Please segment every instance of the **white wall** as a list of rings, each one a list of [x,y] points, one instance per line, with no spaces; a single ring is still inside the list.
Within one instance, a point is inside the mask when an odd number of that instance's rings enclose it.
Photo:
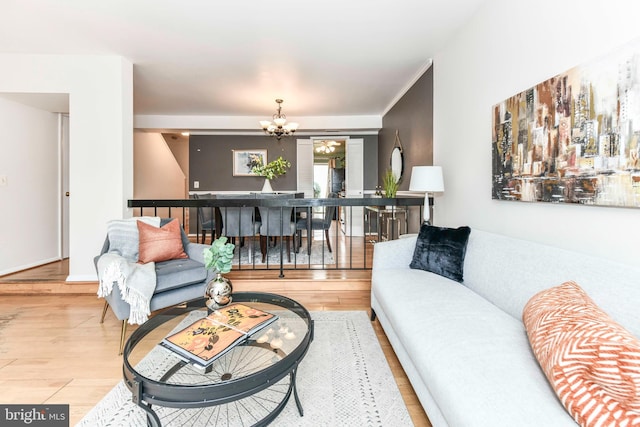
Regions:
[[[60,259],[60,247],[58,235],[60,229],[59,208],[58,115],[0,98],[0,122],[3,135],[0,139],[0,175],[6,176],[7,184],[0,187],[0,275],[13,272]]]
[[[106,231],[106,223],[111,219],[131,216],[126,204],[133,194],[133,96],[132,63],[120,57],[110,56],[42,55],[0,54],[0,92],[39,93],[68,93],[70,104],[70,224],[69,236],[70,254],[69,280],[95,280],[96,276],[92,259],[100,250]],[[28,247],[38,244],[39,236],[30,234],[28,230],[22,230],[22,238],[16,243]],[[12,156],[11,152],[2,151],[0,156]]]
[[[183,199],[187,197],[186,184],[186,177],[179,165],[173,153],[160,133],[135,132],[134,137],[134,199]]]
[[[634,209],[497,201],[491,199],[491,116],[492,106],[507,98],[572,67],[596,58],[640,36],[640,2],[612,0],[606,2],[590,0],[569,2],[546,0],[527,1],[491,0],[482,6],[469,23],[434,57],[434,164],[443,166],[445,177],[445,193],[435,199],[435,224],[453,226],[466,224],[476,228],[541,242],[634,264],[640,259],[640,225],[640,210]]]

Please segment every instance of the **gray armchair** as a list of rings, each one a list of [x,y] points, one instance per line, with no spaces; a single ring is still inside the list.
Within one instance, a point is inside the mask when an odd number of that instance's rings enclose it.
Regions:
[[[181,227],[181,234],[184,250],[188,257],[155,263],[156,279],[156,287],[150,302],[150,312],[176,305],[204,296],[206,284],[214,278],[213,273],[205,269],[203,252],[207,245],[190,242],[183,229]],[[117,318],[122,321],[121,337],[118,354],[122,354],[125,342],[127,325],[130,309],[129,304],[123,301],[118,286],[114,286],[112,292],[106,296],[100,323],[103,323],[108,307],[110,307]],[[109,252],[110,243],[107,235],[100,255]],[[160,223],[161,227],[172,220],[163,218]],[[97,269],[99,255],[93,259]]]

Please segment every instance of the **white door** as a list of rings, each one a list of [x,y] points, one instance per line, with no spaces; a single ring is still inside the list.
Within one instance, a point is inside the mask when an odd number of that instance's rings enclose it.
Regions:
[[[60,161],[61,187],[60,198],[61,196],[61,212],[60,216],[61,220],[60,232],[61,240],[61,258],[69,258],[69,169],[69,115],[63,114],[60,121],[61,127],[60,132],[61,146]]]
[[[303,192],[305,198],[313,198],[314,194],[313,189],[314,178],[313,151],[313,144],[311,139],[297,139],[297,192]]]
[[[347,197],[363,197],[364,191],[364,178],[363,174],[364,164],[364,140],[361,138],[351,138],[346,140],[345,169],[345,192]],[[363,207],[351,207],[352,211],[345,210],[345,234],[353,236],[364,236]]]

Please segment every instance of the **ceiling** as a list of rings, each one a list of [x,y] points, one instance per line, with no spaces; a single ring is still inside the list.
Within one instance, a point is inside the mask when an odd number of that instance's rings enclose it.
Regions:
[[[304,127],[303,116],[382,116],[428,67],[433,56],[473,14],[484,0],[328,0],[313,3],[297,0],[245,1],[177,0],[67,0],[60,2],[45,0],[4,0],[0,6],[0,53],[119,55],[134,63],[134,115],[227,116],[262,116],[269,119],[276,109],[275,98],[285,99],[281,111]],[[52,99],[41,102],[47,109],[68,108],[68,99],[56,95],[63,106],[51,107]],[[38,96],[27,96],[19,100],[38,106]]]

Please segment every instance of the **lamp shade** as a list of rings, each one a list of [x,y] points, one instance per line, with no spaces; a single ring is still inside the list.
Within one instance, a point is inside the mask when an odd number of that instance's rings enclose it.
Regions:
[[[412,171],[409,189],[410,191],[431,192],[444,192],[444,185],[442,172],[442,168],[439,166],[414,166]]]

